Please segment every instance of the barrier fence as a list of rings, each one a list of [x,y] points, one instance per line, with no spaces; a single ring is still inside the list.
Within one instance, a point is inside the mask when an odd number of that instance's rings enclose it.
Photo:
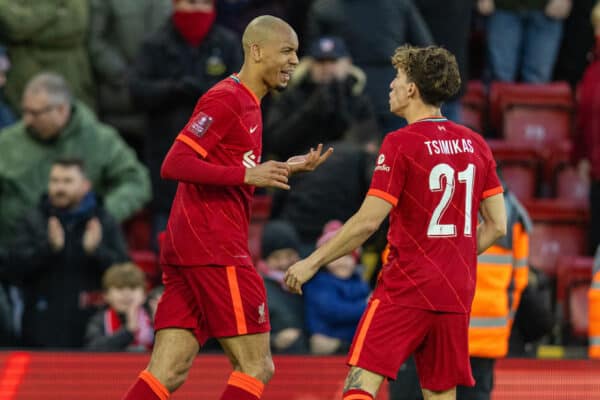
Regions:
[[[0,400],[118,400],[148,362],[148,354],[105,353],[21,352],[0,352]],[[600,399],[600,362],[587,360],[550,360],[508,359],[498,361],[496,372],[496,387],[492,400],[583,400]],[[341,400],[343,381],[347,372],[343,357],[275,356],[276,374],[264,393],[263,400]],[[170,398],[177,400],[218,399],[230,372],[228,361],[223,355],[200,355],[195,362],[187,382]],[[378,400],[388,400],[387,385],[379,392]]]

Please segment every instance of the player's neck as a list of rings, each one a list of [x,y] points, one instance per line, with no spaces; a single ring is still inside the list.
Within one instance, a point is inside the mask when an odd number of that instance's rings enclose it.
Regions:
[[[435,106],[429,105],[421,102],[419,103],[414,103],[409,105],[405,111],[404,117],[409,124],[413,123],[420,120],[431,117],[440,117],[442,116],[440,108]]]
[[[246,68],[243,65],[238,75],[238,76],[242,83],[246,86],[255,94],[258,99],[262,99],[266,95],[268,91],[268,87],[263,81],[259,74],[253,74],[251,70]]]

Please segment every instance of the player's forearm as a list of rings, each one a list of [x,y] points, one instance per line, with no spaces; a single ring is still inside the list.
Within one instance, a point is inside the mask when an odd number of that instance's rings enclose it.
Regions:
[[[245,169],[243,166],[237,167],[233,167],[217,165],[202,160],[195,151],[185,144],[178,141],[176,141],[169,151],[163,162],[161,169],[161,178],[166,179],[175,180],[188,183],[199,184],[227,186],[233,186],[244,184]]]
[[[355,214],[352,218],[349,219],[334,238],[318,249],[309,257],[314,264],[320,266],[326,265],[331,262],[341,257],[350,253],[362,245],[377,229],[379,225],[373,224],[372,221],[364,221],[359,214]]]

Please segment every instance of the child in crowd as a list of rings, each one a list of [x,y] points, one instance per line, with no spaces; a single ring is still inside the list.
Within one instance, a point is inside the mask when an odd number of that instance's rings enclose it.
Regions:
[[[87,350],[104,351],[147,351],[153,346],[154,333],[150,311],[145,306],[146,298],[144,273],[135,265],[130,263],[112,265],[104,274],[102,281],[107,308],[99,312],[90,319],[87,327],[85,341]]]
[[[365,309],[370,290],[368,285],[362,278],[359,271],[359,250],[350,253],[330,263],[305,285],[304,289],[306,327],[310,335],[310,351],[314,354],[323,354],[346,353],[354,335],[356,327]],[[317,240],[317,247],[321,246],[331,239],[342,226],[340,221],[334,220],[325,225],[322,236]]]
[[[283,284],[283,278],[288,268],[299,259],[300,240],[293,226],[285,221],[270,221],[264,228],[261,245],[262,260],[257,264],[258,269],[264,279],[267,296],[269,315],[271,326],[271,345],[273,353],[306,353],[308,349],[304,326],[303,297],[290,293]]]

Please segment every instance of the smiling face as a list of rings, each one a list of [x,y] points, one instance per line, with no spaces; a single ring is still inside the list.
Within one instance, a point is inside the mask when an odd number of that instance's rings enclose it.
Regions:
[[[298,63],[298,58],[297,54],[298,46],[298,39],[295,31],[288,26],[282,26],[277,29],[273,30],[273,34],[259,46],[260,57],[260,61],[262,65],[262,79],[264,84],[270,89],[283,90],[288,86],[292,74]]]

